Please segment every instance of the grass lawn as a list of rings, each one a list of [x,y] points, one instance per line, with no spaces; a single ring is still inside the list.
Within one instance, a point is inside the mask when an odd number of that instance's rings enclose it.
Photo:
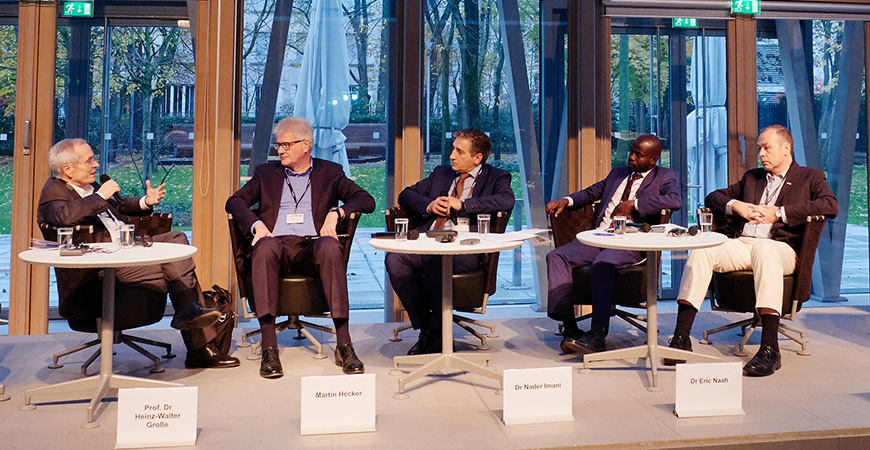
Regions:
[[[193,166],[174,166],[168,173],[160,172],[153,177],[158,181],[165,177],[167,194],[158,208],[158,212],[171,212],[174,216],[174,228],[181,230],[190,230],[192,217],[191,210]],[[375,213],[365,215],[361,220],[359,227],[380,228],[384,226],[383,212],[388,205],[385,204],[385,190],[386,172],[384,163],[351,165],[351,172],[354,179],[361,187],[371,193],[376,201]],[[853,171],[853,180],[848,223],[866,226],[868,222],[867,193],[867,166],[854,166]],[[0,234],[10,234],[11,215],[13,196],[13,169],[12,158],[6,157],[0,159]],[[133,196],[142,191],[137,169],[129,164],[111,168],[107,173],[121,185],[122,195]],[[512,179],[512,188],[517,198],[523,198],[519,173],[514,173]],[[426,164],[425,171],[428,175],[434,164]]]

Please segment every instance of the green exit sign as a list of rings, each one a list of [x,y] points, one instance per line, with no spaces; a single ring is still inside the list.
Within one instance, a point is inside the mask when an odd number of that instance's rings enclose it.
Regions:
[[[731,13],[734,14],[760,14],[760,0],[732,0]]]
[[[78,17],[89,18],[93,17],[93,1],[64,1],[63,4],[62,17]]]
[[[697,19],[685,18],[672,18],[672,28],[697,28]]]

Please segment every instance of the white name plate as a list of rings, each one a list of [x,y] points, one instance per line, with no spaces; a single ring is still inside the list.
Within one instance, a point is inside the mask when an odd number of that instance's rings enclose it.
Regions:
[[[504,371],[503,421],[507,425],[567,421],[573,421],[572,404],[572,370],[570,366],[560,367],[525,369],[510,369]]]
[[[115,448],[139,448],[185,446],[195,446],[196,439],[198,389],[196,386],[184,387],[138,388],[118,390],[118,416],[117,435]]]
[[[316,376],[301,377],[301,435],[338,433],[369,432],[376,431],[376,393],[375,374],[356,374],[352,375]]]
[[[746,415],[742,405],[742,362],[722,362],[714,363],[679,364],[676,368],[676,403],[675,412],[678,417],[694,417],[736,415]]]

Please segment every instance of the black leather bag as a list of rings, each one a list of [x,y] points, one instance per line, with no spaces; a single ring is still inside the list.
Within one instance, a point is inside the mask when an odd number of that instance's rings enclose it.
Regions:
[[[229,354],[232,340],[232,334],[235,324],[236,315],[233,298],[229,291],[217,285],[213,285],[212,290],[203,292],[206,307],[215,309],[221,312],[221,318],[214,326],[216,332],[216,336],[212,342],[218,350],[225,354]]]

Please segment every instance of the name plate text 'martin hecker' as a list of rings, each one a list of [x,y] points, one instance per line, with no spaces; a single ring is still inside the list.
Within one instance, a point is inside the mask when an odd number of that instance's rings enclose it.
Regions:
[[[376,431],[375,374],[356,375],[310,376],[301,378],[301,424],[300,429],[302,435],[337,433],[366,432]]]

